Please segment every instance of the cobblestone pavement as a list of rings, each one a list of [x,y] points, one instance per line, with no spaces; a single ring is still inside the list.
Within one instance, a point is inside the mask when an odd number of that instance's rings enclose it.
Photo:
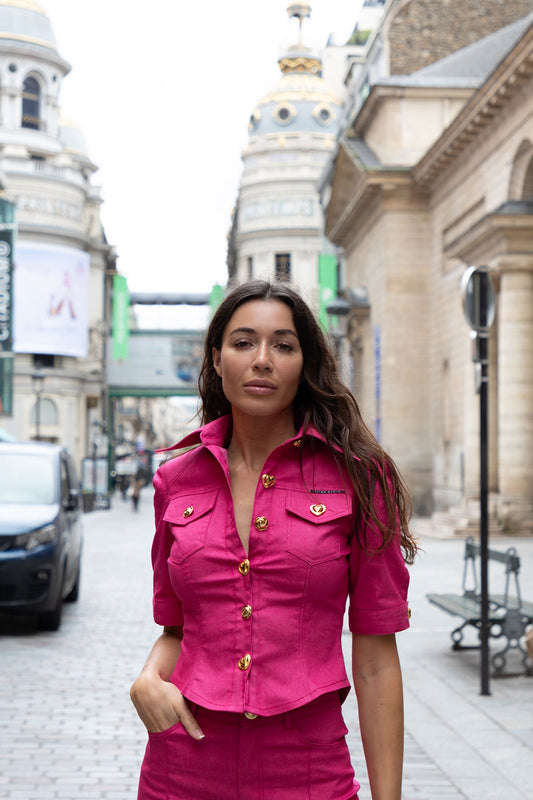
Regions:
[[[149,558],[152,533],[151,489],[142,491],[139,513],[133,514],[130,505],[115,496],[112,509],[85,515],[85,547],[80,602],[65,605],[62,626],[56,634],[37,631],[32,620],[0,618],[0,798],[19,800],[135,800],[137,778],[146,738],[129,700],[129,688],[159,631],[151,620],[151,576]],[[424,594],[432,589],[456,591],[460,586],[463,542],[428,538],[422,533],[424,552],[412,570],[412,628],[398,637],[404,673],[406,708],[406,750],[403,800],[525,800],[533,795],[532,751],[533,747],[533,679],[522,676],[491,681],[492,696],[479,696],[479,655],[475,651],[451,652],[448,638],[454,620],[426,602]],[[361,800],[370,800],[357,729],[355,704],[352,692],[345,705],[350,747],[362,787]],[[524,588],[533,584],[533,539],[513,540],[521,556]],[[344,641],[348,653],[351,639],[346,631]]]

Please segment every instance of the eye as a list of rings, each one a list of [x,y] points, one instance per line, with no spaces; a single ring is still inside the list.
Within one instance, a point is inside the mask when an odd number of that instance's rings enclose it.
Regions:
[[[288,342],[278,342],[276,345],[277,348],[283,352],[290,352],[294,350],[294,347]]]
[[[234,342],[233,345],[236,349],[245,349],[250,346],[251,346],[251,342],[248,340],[243,339],[239,339]]]

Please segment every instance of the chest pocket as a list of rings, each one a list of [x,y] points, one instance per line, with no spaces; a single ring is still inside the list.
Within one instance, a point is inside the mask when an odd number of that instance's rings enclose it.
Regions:
[[[194,494],[190,493],[171,500],[166,510],[163,518],[171,527],[173,538],[170,554],[170,560],[177,563],[182,562],[205,545],[208,529],[213,517],[218,490],[210,490],[209,492]]]
[[[288,524],[287,551],[310,564],[318,564],[344,556],[349,552],[349,545],[351,514],[351,498],[346,494],[328,494],[311,496],[310,494],[301,492],[289,492],[286,501],[286,507],[288,514]]]

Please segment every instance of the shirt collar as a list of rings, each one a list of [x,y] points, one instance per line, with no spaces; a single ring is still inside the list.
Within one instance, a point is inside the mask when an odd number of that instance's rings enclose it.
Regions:
[[[159,453],[172,451],[202,444],[206,445],[223,447],[228,440],[228,436],[231,429],[232,421],[231,414],[227,414],[197,429],[186,436],[181,440],[167,448],[160,448],[155,451]],[[327,443],[326,437],[321,434],[313,427],[310,424],[305,431],[305,435],[313,437],[323,442]],[[295,436],[287,440],[286,444],[298,441],[303,435],[303,425]],[[341,451],[339,447],[333,445],[334,449]]]

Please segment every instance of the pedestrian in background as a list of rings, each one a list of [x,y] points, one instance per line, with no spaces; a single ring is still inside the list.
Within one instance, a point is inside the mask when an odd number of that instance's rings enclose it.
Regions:
[[[133,511],[136,512],[138,511],[141,489],[146,483],[146,475],[144,470],[140,464],[137,469],[134,477],[132,477],[131,488],[131,492]]]
[[[352,637],[352,673],[373,800],[400,800],[403,751],[403,689],[394,633],[408,628],[406,561],[412,562],[417,547],[408,530],[410,499],[396,467],[363,422],[356,400],[338,377],[336,365],[319,324],[301,297],[286,285],[258,281],[239,286],[224,299],[209,325],[199,383],[203,426],[172,447],[189,449],[160,466],[154,478],[156,531],[152,549],[155,621],[164,628],[130,694],[149,737],[139,783],[139,800],[356,800],[359,787],[350,761],[341,706],[350,689],[340,645],[347,597]]]

